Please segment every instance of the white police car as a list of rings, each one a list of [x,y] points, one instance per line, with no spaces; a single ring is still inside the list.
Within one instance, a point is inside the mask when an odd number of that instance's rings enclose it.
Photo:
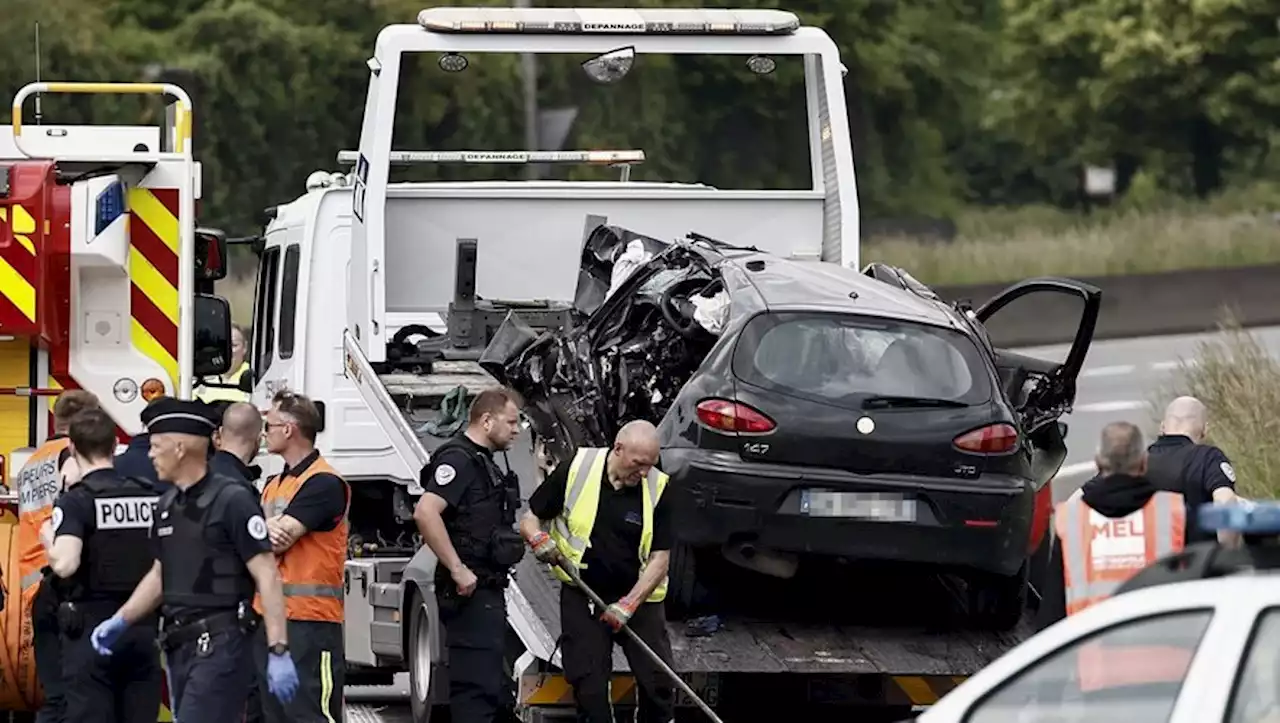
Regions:
[[[1018,646],[969,679],[915,719],[925,723],[1280,723],[1280,562],[1280,501],[1229,506],[1204,506],[1198,520],[1205,529],[1234,530],[1249,536],[1250,543],[1234,551],[1203,542],[1151,565],[1126,583],[1114,597],[1060,622]],[[1087,683],[1101,668],[1107,665],[1102,690]],[[1146,657],[1124,657],[1126,651],[1145,651]]]

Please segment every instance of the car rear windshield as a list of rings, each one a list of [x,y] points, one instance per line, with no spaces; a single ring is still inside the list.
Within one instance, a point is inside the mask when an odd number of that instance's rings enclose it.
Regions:
[[[823,402],[858,404],[865,398],[875,396],[898,396],[948,400],[974,405],[990,401],[991,383],[978,349],[970,339],[957,331],[901,321],[850,315],[801,312],[759,314],[745,326],[734,351],[733,372],[742,381],[782,393],[810,397]]]

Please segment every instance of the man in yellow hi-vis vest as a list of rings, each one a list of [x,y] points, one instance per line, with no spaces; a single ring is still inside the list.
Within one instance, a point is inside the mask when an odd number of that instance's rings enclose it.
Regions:
[[[648,422],[634,421],[622,426],[612,447],[579,449],[572,460],[560,464],[529,498],[529,509],[520,524],[522,534],[539,559],[550,564],[562,560],[578,569],[583,581],[605,600],[617,600],[604,611],[595,610],[587,595],[558,567],[552,568],[561,581],[562,651],[565,675],[574,689],[580,722],[609,723],[613,720],[610,687],[613,643],[621,644],[639,688],[637,723],[667,723],[674,719],[674,691],[664,674],[627,636],[617,635],[626,624],[670,666],[672,658],[663,605],[673,533],[669,504],[662,495],[669,478],[655,467],[660,451],[657,430]],[[550,535],[541,528],[549,522]]]

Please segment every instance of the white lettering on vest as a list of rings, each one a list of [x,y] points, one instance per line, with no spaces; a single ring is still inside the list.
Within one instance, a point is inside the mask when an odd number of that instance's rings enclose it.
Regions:
[[[1108,518],[1093,510],[1089,510],[1092,538],[1089,547],[1093,569],[1097,571],[1119,569],[1126,569],[1145,566],[1146,555],[1144,511],[1140,509],[1129,515],[1121,518]]]
[[[19,494],[19,512],[25,514],[53,505],[62,489],[58,466],[58,455],[27,464],[19,473],[17,487]]]
[[[150,529],[152,524],[152,510],[159,497],[138,497],[133,498],[95,499],[96,517],[96,526],[98,530],[135,529]]]

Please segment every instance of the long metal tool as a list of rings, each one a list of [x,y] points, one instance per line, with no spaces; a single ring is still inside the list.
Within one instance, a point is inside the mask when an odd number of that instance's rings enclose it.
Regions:
[[[695,704],[713,723],[724,723],[706,702],[702,700],[682,678],[646,643],[627,624],[622,627],[632,640]],[[584,583],[573,566],[562,562],[559,566],[564,570],[580,590],[584,592],[601,611],[605,610],[608,606],[598,594]]]

